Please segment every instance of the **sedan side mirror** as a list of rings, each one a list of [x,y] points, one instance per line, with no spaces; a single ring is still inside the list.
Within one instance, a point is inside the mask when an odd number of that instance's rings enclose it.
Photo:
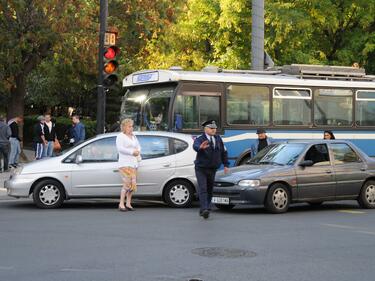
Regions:
[[[315,163],[311,160],[304,160],[300,162],[299,165],[299,166],[304,167],[308,167],[313,165]]]
[[[78,164],[82,163],[83,161],[82,155],[77,155],[75,159],[75,163]]]

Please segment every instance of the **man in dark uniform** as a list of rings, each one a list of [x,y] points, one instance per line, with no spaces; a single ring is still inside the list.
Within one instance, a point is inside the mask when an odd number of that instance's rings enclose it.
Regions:
[[[214,181],[216,172],[219,167],[224,163],[224,172],[227,173],[229,164],[227,157],[227,152],[223,142],[220,136],[216,135],[217,126],[214,120],[210,120],[201,124],[204,128],[204,133],[195,139],[193,147],[197,154],[195,162],[195,170],[198,183],[198,189],[200,204],[200,216],[206,219],[208,218],[211,207],[211,200],[212,198]]]

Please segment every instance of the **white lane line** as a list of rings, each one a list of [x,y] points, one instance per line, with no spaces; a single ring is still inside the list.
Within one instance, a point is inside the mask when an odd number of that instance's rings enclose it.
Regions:
[[[92,269],[76,268],[63,268],[61,269],[60,270],[60,271],[65,272],[106,272],[106,270],[102,269]]]
[[[358,229],[357,227],[349,226],[345,225],[333,224],[322,224],[322,225],[330,227],[345,229]]]
[[[12,270],[15,268],[12,266],[0,266],[0,270]]]
[[[355,231],[358,233],[367,234],[371,235],[375,235],[375,232],[365,231]]]

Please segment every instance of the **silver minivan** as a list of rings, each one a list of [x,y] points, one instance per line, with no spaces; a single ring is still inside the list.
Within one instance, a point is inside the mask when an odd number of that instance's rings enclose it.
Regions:
[[[59,207],[63,204],[64,200],[76,198],[114,198],[119,197],[122,183],[117,167],[118,154],[116,148],[116,138],[119,133],[110,133],[96,136],[70,149],[59,156],[32,162],[13,170],[9,180],[4,183],[8,195],[16,198],[32,196],[35,204],[41,208],[54,208]],[[190,207],[194,198],[197,184],[194,169],[195,152],[192,147],[193,143],[193,136],[185,134],[166,132],[135,132],[140,143],[142,160],[138,169],[138,189],[133,198],[162,199],[171,207]]]

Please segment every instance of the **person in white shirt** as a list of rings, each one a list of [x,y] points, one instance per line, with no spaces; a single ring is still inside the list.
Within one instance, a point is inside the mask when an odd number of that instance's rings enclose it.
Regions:
[[[119,207],[119,211],[135,211],[131,205],[132,194],[136,191],[137,187],[136,180],[136,176],[138,165],[141,159],[140,153],[141,149],[140,145],[136,137],[133,133],[133,126],[134,122],[130,119],[126,119],[121,122],[121,133],[117,136],[116,141],[116,145],[118,152],[119,156],[118,163],[119,171],[122,177],[123,182],[123,186],[121,192]],[[124,203],[126,198],[126,204]]]

